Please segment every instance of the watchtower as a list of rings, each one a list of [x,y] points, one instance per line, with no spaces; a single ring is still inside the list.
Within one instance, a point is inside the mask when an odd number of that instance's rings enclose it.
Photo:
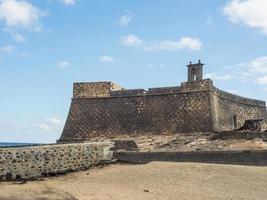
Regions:
[[[192,64],[192,63],[191,61],[189,65],[187,65],[188,69],[188,82],[201,81],[203,78],[203,67],[204,63],[203,65],[199,59],[198,63]]]

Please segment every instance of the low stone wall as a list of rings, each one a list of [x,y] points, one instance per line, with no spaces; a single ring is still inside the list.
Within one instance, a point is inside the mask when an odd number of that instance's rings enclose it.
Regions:
[[[88,169],[90,166],[99,164],[100,163],[108,163],[112,162],[113,158],[113,153],[110,149],[115,146],[111,141],[106,143],[86,143],[64,144],[53,145],[33,146],[24,147],[8,148],[0,148],[0,180],[31,179],[43,176],[62,174],[68,172],[81,170]]]
[[[183,152],[119,152],[116,154],[118,161],[132,163],[147,163],[153,161],[162,161],[183,162],[192,162],[207,163],[230,164],[244,165],[259,166],[267,166],[267,150],[253,150],[251,151],[245,150],[243,151],[205,151]]]
[[[214,140],[220,139],[223,140],[240,139],[242,139],[251,140],[257,138],[259,138],[263,140],[263,141],[267,141],[267,132],[255,132],[237,131],[229,131],[227,132],[220,132],[216,134],[212,137],[209,139]]]

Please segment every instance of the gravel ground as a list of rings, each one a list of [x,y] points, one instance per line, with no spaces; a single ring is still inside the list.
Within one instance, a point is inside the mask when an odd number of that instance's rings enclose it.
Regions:
[[[267,149],[267,142],[262,141],[262,139],[256,138],[252,140],[241,139],[237,139],[221,140],[222,139],[213,140],[211,139],[214,134],[206,133],[200,134],[177,134],[155,135],[151,134],[139,135],[134,136],[134,135],[129,136],[125,135],[119,135],[115,137],[109,138],[104,137],[99,137],[91,138],[91,141],[98,141],[121,140],[134,140],[139,148],[140,151],[184,151],[207,150],[262,150]]]
[[[87,171],[73,173],[59,177],[47,178],[41,181],[34,181],[23,184],[16,184],[13,182],[4,182],[0,183],[0,200],[141,200],[193,200],[242,200],[266,200],[267,194],[267,167],[257,167],[224,165],[185,163],[159,162],[154,162],[144,165],[126,165],[116,164],[107,166],[103,168],[94,168]]]

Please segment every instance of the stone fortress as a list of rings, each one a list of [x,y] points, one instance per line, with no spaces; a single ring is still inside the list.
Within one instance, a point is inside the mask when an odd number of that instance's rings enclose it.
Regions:
[[[267,152],[266,148],[267,132],[242,132],[232,130],[241,127],[246,119],[267,119],[265,102],[242,97],[222,91],[213,86],[212,80],[203,79],[203,64],[200,62],[188,65],[188,81],[181,84],[181,86],[157,88],[127,90],[111,82],[81,83],[74,83],[73,97],[68,117],[62,134],[57,144],[17,147],[0,148],[0,181],[21,180],[34,180],[42,177],[59,175],[74,171],[85,170],[97,165],[104,165],[117,162],[136,163],[146,163],[152,161],[193,162],[248,165],[259,166],[267,166]],[[229,148],[231,144],[246,144],[250,140],[255,138],[262,143],[253,143],[253,147],[247,146],[235,149]],[[150,140],[140,142],[140,138],[147,138]],[[153,149],[147,150],[144,144]],[[122,136],[129,136],[125,141]],[[104,142],[98,139],[108,139]],[[158,136],[160,140],[155,140]],[[264,146],[256,146],[262,144]]]
[[[229,131],[241,127],[246,119],[267,118],[265,101],[256,100],[242,97],[217,89],[213,84],[212,80],[208,79],[203,79],[203,65],[200,61],[197,63],[187,65],[188,69],[188,78],[187,82],[183,82],[180,86],[143,89],[125,89],[111,82],[100,82],[74,83],[73,96],[70,109],[63,132],[58,142],[62,143],[86,141],[93,137],[100,136],[143,134],[149,133],[156,134],[193,133],[202,132]]]

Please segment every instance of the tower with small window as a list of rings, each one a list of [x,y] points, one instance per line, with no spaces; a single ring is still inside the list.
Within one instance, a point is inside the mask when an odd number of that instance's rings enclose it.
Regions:
[[[203,65],[199,59],[198,63],[192,64],[192,63],[191,61],[189,65],[187,65],[188,69],[188,82],[201,81],[203,78],[203,69],[204,63]]]

